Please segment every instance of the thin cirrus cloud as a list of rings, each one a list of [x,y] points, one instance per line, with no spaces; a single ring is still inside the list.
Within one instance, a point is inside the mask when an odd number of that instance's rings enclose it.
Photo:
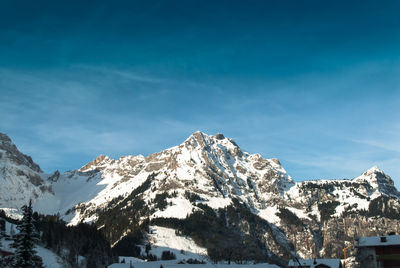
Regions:
[[[21,7],[11,1],[5,3],[0,14],[0,130],[10,135],[23,152],[29,154],[47,171],[73,169],[81,166],[101,153],[116,157],[126,154],[148,154],[179,144],[197,129],[212,135],[220,131],[251,153],[260,153],[265,157],[277,157],[294,179],[354,177],[373,165],[378,165],[400,183],[399,159],[400,77],[398,1],[352,3],[338,1],[327,4],[320,1],[310,1],[306,3],[254,1],[250,4],[208,1],[201,3],[182,1],[152,3],[129,1],[116,5],[103,1],[96,4],[70,2],[66,4],[54,2],[43,5],[27,1],[23,4],[28,13],[21,12]]]
[[[3,117],[2,127],[16,136],[16,143],[48,170],[77,168],[101,153],[117,157],[126,154],[149,154],[180,143],[192,132],[199,130],[212,134],[222,132],[236,139],[239,144],[252,153],[259,152],[266,157],[279,157],[294,179],[351,177],[357,175],[370,166],[378,164],[396,178],[395,159],[399,152],[393,150],[397,133],[384,130],[395,124],[397,111],[394,107],[397,95],[383,95],[383,99],[374,99],[374,91],[362,96],[338,97],[330,91],[325,94],[304,88],[313,78],[298,79],[297,87],[288,88],[286,83],[271,83],[278,88],[271,90],[258,89],[243,93],[239,88],[221,89],[214,93],[214,84],[210,86],[211,90],[205,92],[206,84],[200,82],[201,93],[185,94],[185,88],[195,89],[196,82],[181,85],[179,81],[158,79],[137,79],[138,75],[125,70],[78,68],[72,73],[29,74],[18,72],[3,72],[2,88],[15,88],[15,91],[7,91],[1,105]],[[35,142],[26,138],[20,139],[22,130],[35,138]],[[340,80],[331,82],[330,87],[351,83]],[[379,108],[384,102],[392,111],[391,115]],[[364,120],[369,117],[371,121],[366,123],[359,120],[361,113]],[[385,133],[385,142],[378,137]],[[148,90],[149,82],[154,90]],[[372,105],[376,105],[376,109],[368,109]],[[385,121],[376,120],[385,116]],[[381,155],[377,160],[373,156]],[[74,157],[72,161],[65,157]],[[182,107],[176,107],[179,102]]]

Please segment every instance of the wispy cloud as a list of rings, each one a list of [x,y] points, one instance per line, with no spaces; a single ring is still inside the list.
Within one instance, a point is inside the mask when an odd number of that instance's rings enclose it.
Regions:
[[[0,82],[2,97],[0,101],[1,129],[12,137],[25,153],[29,154],[47,170],[77,168],[101,153],[117,158],[125,154],[149,154],[178,144],[194,131],[199,130],[213,134],[220,132],[235,139],[240,145],[251,153],[260,153],[266,157],[278,157],[294,179],[355,177],[372,165],[379,165],[399,184],[400,175],[397,166],[400,148],[398,137],[399,124],[396,116],[399,112],[394,104],[398,95],[384,95],[379,99],[374,99],[374,94],[353,96],[347,100],[341,95],[346,81],[336,81],[336,77],[313,81],[314,76],[297,78],[293,83],[275,82],[260,84],[236,85],[229,83],[225,86],[219,81],[182,80],[178,77],[160,78],[126,69],[111,67],[72,66],[69,70],[48,70],[24,71],[0,69]],[[342,90],[318,90],[325,82],[331,88],[338,87]],[[370,106],[386,104],[385,109],[370,109]],[[312,89],[306,88],[312,83]]]
[[[391,152],[395,152],[400,154],[400,138],[395,139],[391,140],[386,138],[385,139],[373,140],[353,140],[354,142],[370,146],[374,147]]]
[[[97,66],[77,64],[72,66],[72,67],[82,71],[98,73],[102,75],[107,77],[114,76],[113,79],[123,79],[132,80],[137,82],[152,83],[165,83],[169,81],[166,79],[162,79],[157,77],[153,77],[148,75],[140,74],[138,72],[130,71],[126,69],[122,69],[113,67]]]

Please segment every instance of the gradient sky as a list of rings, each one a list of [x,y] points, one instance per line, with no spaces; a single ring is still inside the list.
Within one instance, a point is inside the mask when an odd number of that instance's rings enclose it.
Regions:
[[[101,153],[115,158],[129,154],[149,154],[179,144],[197,129],[209,134],[221,133],[233,138],[243,149],[267,158],[277,157],[295,180],[326,178],[353,178],[375,164],[391,176],[399,188],[400,179],[400,1],[140,1],[26,1],[2,0],[0,4],[0,131],[8,134],[22,151],[31,156],[47,172],[79,168]]]

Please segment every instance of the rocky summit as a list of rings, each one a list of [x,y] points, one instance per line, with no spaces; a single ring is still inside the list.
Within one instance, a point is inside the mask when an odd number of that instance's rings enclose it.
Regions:
[[[150,231],[144,225],[159,226],[176,229],[176,233],[191,237],[196,244],[206,249],[210,258],[217,258],[225,250],[237,258],[260,259],[283,265],[296,253],[303,258],[342,258],[344,246],[353,243],[358,237],[368,235],[382,235],[391,232],[399,233],[400,194],[395,187],[392,179],[377,167],[373,167],[352,180],[320,180],[296,182],[290,177],[277,159],[270,159],[243,151],[234,141],[220,134],[214,136],[196,131],[180,145],[147,156],[137,155],[124,156],[118,159],[113,159],[103,155],[75,170],[45,174],[31,158],[19,152],[8,136],[0,133],[0,184],[1,188],[0,207],[17,209],[31,197],[34,201],[34,208],[42,214],[58,214],[72,226],[82,222],[93,223],[114,247],[120,247],[123,240],[139,232],[146,234]]]

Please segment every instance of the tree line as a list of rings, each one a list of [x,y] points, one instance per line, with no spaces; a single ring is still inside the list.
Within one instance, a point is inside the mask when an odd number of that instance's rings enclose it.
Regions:
[[[23,218],[19,221],[14,221],[1,215],[0,216],[16,225],[18,232],[7,238],[13,240],[12,247],[14,250],[14,255],[7,257],[7,266],[4,260],[0,260],[0,267],[15,267],[22,268],[41,267],[42,263],[42,259],[37,254],[35,249],[37,244],[52,251],[59,256],[72,267],[79,267],[79,256],[85,257],[85,267],[104,267],[116,260],[116,256],[112,251],[108,242],[103,237],[94,225],[81,223],[76,226],[67,226],[65,222],[57,215],[43,215],[33,212],[31,200],[28,205],[24,205],[21,209]],[[2,230],[0,236],[7,236]]]

